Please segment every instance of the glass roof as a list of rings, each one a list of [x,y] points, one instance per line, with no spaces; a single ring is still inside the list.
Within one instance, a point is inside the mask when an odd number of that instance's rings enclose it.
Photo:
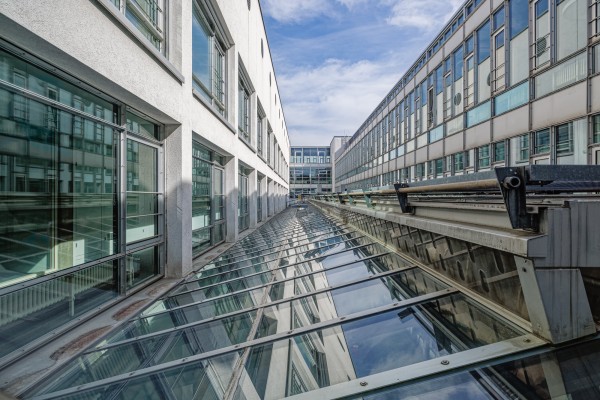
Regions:
[[[510,322],[510,315],[500,315],[425,269],[360,232],[355,231],[309,206],[286,210],[234,245],[227,251],[150,305],[120,328],[103,338],[37,387],[29,396],[42,399],[273,399],[303,394],[309,398],[330,398],[383,389],[367,398],[382,399],[426,395],[436,399],[436,393],[455,393],[456,398],[493,398],[494,393],[511,394],[512,387],[481,378],[483,371],[454,372],[454,364],[475,363],[508,355],[545,344]],[[426,385],[412,381],[441,369],[439,373],[449,372]],[[401,381],[404,375],[411,383],[398,388],[384,389]]]

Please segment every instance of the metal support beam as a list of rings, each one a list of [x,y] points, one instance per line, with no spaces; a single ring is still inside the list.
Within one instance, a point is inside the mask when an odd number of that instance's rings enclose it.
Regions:
[[[537,335],[554,343],[562,343],[596,333],[595,325],[579,269],[553,268],[536,269],[531,261],[520,257],[515,257],[518,272],[533,331]]]

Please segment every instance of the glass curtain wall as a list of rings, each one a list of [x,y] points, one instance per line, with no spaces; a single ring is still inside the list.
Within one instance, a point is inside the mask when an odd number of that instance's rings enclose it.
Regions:
[[[4,343],[0,350],[0,358],[119,295],[119,287],[132,287],[147,277],[158,273],[158,247],[152,248],[156,255],[150,269],[138,269],[127,276],[119,267],[125,259],[126,243],[137,241],[137,246],[143,247],[145,239],[152,238],[157,246],[159,207],[158,198],[162,189],[157,180],[159,162],[159,141],[152,147],[130,139],[119,123],[122,117],[119,105],[63,79],[0,48],[0,184],[0,336]],[[137,117],[131,124],[130,130],[158,132],[158,126]],[[127,152],[127,165],[122,170],[119,156]],[[126,139],[127,149],[120,149],[121,138]],[[127,206],[123,207],[125,188],[127,192]],[[120,177],[126,174],[126,184]]]
[[[193,140],[192,198],[192,246],[193,256],[196,257],[223,240],[225,235],[224,214],[223,171],[220,165],[221,157]]]

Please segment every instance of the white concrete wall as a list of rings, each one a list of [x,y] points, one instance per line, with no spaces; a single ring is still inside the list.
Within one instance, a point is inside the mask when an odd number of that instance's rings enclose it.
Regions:
[[[225,184],[228,241],[237,240],[237,167],[241,161],[252,170],[250,188],[255,191],[257,172],[271,180],[272,214],[283,209],[282,193],[287,193],[289,177],[284,167],[279,175],[256,154],[256,106],[259,99],[287,164],[290,151],[286,125],[258,1],[253,0],[249,11],[246,2],[225,0],[208,0],[219,12],[234,43],[228,51],[227,92],[228,115],[225,121],[216,115],[210,107],[192,94],[192,20],[193,0],[169,1],[167,40],[168,47],[167,56],[157,55],[151,45],[130,32],[127,20],[112,15],[109,1],[53,0],[20,1],[0,0],[0,37],[112,97],[115,101],[131,107],[155,119],[165,126],[165,168],[167,276],[184,276],[192,268],[191,228],[192,137],[201,138],[203,144],[227,157]],[[245,145],[236,134],[237,117],[238,62],[241,58],[255,91],[252,97],[252,146]],[[256,193],[250,193],[251,226],[256,226]],[[263,193],[263,222],[266,218],[266,178]],[[261,53],[261,40],[264,47],[264,57]]]

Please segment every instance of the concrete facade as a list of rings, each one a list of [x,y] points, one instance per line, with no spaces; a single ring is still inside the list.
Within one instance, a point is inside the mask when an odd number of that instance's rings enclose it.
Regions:
[[[132,245],[125,241],[128,208],[121,201],[131,189],[126,188],[129,138],[149,145],[157,151],[156,168],[157,194],[157,221],[153,237],[144,243],[157,249],[156,277],[182,278],[193,270],[193,184],[194,178],[193,143],[197,143],[214,155],[213,167],[223,171],[224,208],[219,215],[225,222],[224,241],[233,242],[239,238],[238,219],[239,170],[242,165],[248,173],[247,199],[249,228],[285,209],[288,189],[290,143],[259,1],[198,0],[137,2],[132,0],[56,1],[17,2],[1,0],[0,5],[0,48],[25,64],[39,66],[52,76],[113,103],[115,132],[119,131],[120,141],[113,147],[121,157],[113,179],[121,188],[114,201],[114,214],[120,217],[119,228],[110,234],[122,238],[118,248],[110,254],[111,262],[118,266],[119,298],[129,295],[130,290],[125,288],[125,259],[140,243]],[[210,44],[218,41],[224,48],[222,83],[224,111],[217,108],[199,89],[196,59],[204,56],[191,32],[199,19],[206,25]],[[126,110],[142,116],[156,126],[161,133],[147,142],[131,133],[123,117]],[[250,90],[246,115],[240,115],[240,90],[243,80]],[[8,283],[0,293],[0,302],[9,301],[4,296],[15,296],[16,288]],[[40,276],[46,282],[49,278],[46,272],[25,283],[24,287],[34,287]],[[247,119],[247,139],[240,136],[241,119]],[[14,83],[6,81],[10,96],[18,96]],[[37,98],[26,86],[23,93],[29,102]],[[70,268],[50,271],[60,277],[70,273]],[[143,19],[143,29],[135,24],[133,18]],[[211,198],[211,220],[215,218],[214,203]],[[216,90],[213,81],[206,90]],[[215,63],[212,53],[206,62]],[[74,105],[64,103],[67,111]],[[212,244],[223,242],[219,236]],[[259,202],[263,212],[259,216]]]

